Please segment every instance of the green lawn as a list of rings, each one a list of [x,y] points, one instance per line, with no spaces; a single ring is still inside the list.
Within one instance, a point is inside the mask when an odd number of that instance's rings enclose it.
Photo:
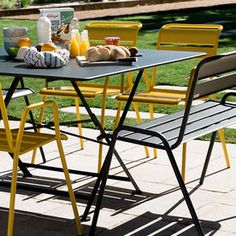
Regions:
[[[134,21],[139,21],[144,25],[139,34],[138,44],[138,48],[155,49],[156,45],[156,40],[158,35],[158,31],[161,26],[167,23],[175,22],[184,23],[211,23],[222,24],[224,28],[220,38],[218,53],[231,51],[236,49],[236,30],[234,27],[236,24],[236,9],[232,9],[228,10],[216,10],[196,12],[168,14],[161,13],[146,15],[141,15],[126,17],[109,18],[105,20]],[[185,85],[187,84],[187,78],[190,72],[190,71],[197,62],[195,61],[187,61],[189,62],[176,63],[158,68],[158,83],[162,84]],[[12,20],[0,19],[0,31],[3,27],[10,26],[24,26],[28,27],[30,37],[36,45],[37,40],[36,27],[36,21],[22,20]],[[25,85],[34,88],[37,93],[29,98],[33,104],[33,102],[41,101],[42,99],[38,94],[39,89],[44,86],[44,81],[31,78],[25,80]],[[11,102],[9,109],[11,115],[19,117],[20,115],[20,110],[24,105],[22,98]],[[155,111],[163,113],[169,113],[183,108],[179,107],[156,106]],[[61,107],[71,105],[73,105],[73,101],[69,99],[55,99]],[[72,114],[60,113],[62,121],[74,119],[76,117]],[[116,109],[116,101],[111,98],[107,98],[107,108],[111,108]],[[97,98],[88,102],[94,107],[100,107],[101,99]],[[236,140],[231,130],[227,130],[227,137],[229,142],[235,142]],[[113,118],[107,116],[106,127],[107,129],[111,129],[113,125]],[[0,81],[3,85],[3,87],[7,87],[11,81],[4,77],[0,77]],[[82,30],[88,21],[80,21],[80,30]],[[139,90],[144,90],[145,86],[144,81],[142,81],[139,86]],[[116,77],[110,79],[111,84],[120,80]],[[147,111],[147,106],[140,106],[140,110]],[[56,87],[63,82],[55,82]],[[0,39],[0,45],[3,46],[2,37]],[[133,120],[129,120],[129,122],[136,122]],[[48,121],[51,117],[47,117]]]

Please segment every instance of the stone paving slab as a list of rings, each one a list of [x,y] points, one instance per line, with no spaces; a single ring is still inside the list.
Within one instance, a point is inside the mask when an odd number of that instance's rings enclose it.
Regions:
[[[117,148],[127,166],[143,192],[143,195],[132,195],[133,187],[129,182],[123,182],[115,180],[109,180],[98,223],[97,235],[196,235],[189,213],[185,204],[164,151],[158,151],[159,158],[146,158],[142,146],[129,145],[119,142]],[[198,187],[198,179],[203,163],[208,142],[194,141],[188,144],[187,186],[197,212],[202,222],[206,235],[236,235],[236,203],[235,199],[236,189],[235,181],[236,176],[235,167],[236,163],[235,158],[236,145],[228,145],[231,159],[232,169],[224,169],[225,165],[221,152],[221,143],[216,143],[212,160],[209,167],[208,175],[203,186]],[[21,190],[17,193],[15,235],[27,236],[42,235],[76,235],[71,206],[67,198]],[[86,141],[84,150],[80,150],[77,139],[70,136],[68,141],[63,141],[67,161],[70,168],[76,168],[89,171],[96,171],[97,165],[97,144]],[[35,177],[28,181],[53,186],[62,184],[61,189],[65,189],[62,173],[44,171],[40,170],[32,170]],[[0,235],[6,235],[7,211],[9,203],[9,189],[5,187],[0,187]],[[89,193],[93,186],[95,178],[72,174],[73,188],[80,193]],[[54,143],[45,148],[49,165],[61,166]],[[12,160],[1,152],[0,176],[10,176]],[[112,164],[111,173],[120,174],[121,169],[115,158]],[[85,200],[77,199],[80,215],[87,205]],[[84,129],[84,134],[95,138],[99,132],[89,129]],[[87,236],[91,221],[82,222]],[[174,151],[177,156],[181,154],[181,148]],[[30,161],[31,155],[25,155],[24,160]],[[65,128],[73,132],[77,132],[77,128]],[[176,157],[179,167],[181,163],[181,157]],[[41,162],[40,155],[36,161]],[[18,181],[22,181],[21,176]]]

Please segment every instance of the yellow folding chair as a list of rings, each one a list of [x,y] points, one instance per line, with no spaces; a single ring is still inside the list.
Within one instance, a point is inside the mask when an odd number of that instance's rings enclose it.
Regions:
[[[62,165],[65,177],[70,199],[74,213],[77,230],[79,235],[82,235],[83,233],[75,198],[71,183],[69,174],[61,141],[61,139],[67,139],[66,135],[61,135],[59,129],[58,112],[56,104],[54,102],[50,101],[33,104],[28,106],[23,110],[21,119],[20,124],[18,129],[11,130],[8,118],[6,107],[4,102],[1,84],[0,85],[0,113],[2,117],[3,123],[3,128],[0,128],[0,151],[10,153],[13,157],[12,180],[11,184],[10,203],[8,221],[8,231],[7,235],[12,236],[13,234],[14,217],[15,201],[17,181],[17,172],[18,168],[19,156],[40,147],[53,141],[56,141],[61,160]],[[32,132],[24,130],[27,117],[29,111],[46,107],[51,107],[54,120],[55,134],[49,134]]]
[[[209,24],[182,24],[173,23],[162,26],[158,35],[157,44],[157,49],[160,50],[192,51],[198,52],[206,52],[206,57],[215,55],[217,51],[218,44],[220,33],[223,28],[221,25]],[[187,93],[187,89],[182,87],[162,86],[157,86],[156,78],[157,68],[153,68],[151,78],[150,80],[146,69],[144,72],[144,77],[147,88],[146,92],[138,93],[133,97],[133,102],[143,104],[149,104],[150,119],[154,119],[154,105],[178,105],[182,102],[185,102]],[[118,122],[120,114],[120,110],[122,106],[121,103],[127,100],[129,95],[125,93],[117,96],[116,98],[118,102],[118,108],[116,120],[116,124]],[[185,180],[186,158],[186,144],[183,145],[182,168],[182,176]],[[224,138],[223,132],[224,131],[220,130],[220,134],[224,151],[225,157],[227,163],[227,167],[229,167],[228,157],[225,143]],[[137,104],[134,108],[136,110],[136,114],[139,113]],[[141,119],[140,116],[137,116],[138,123],[141,123]],[[156,150],[154,148],[154,156],[157,156]],[[203,57],[197,59],[203,59]]]
[[[141,22],[130,22],[94,21],[96,22],[91,22],[86,25],[86,28],[88,31],[89,40],[91,45],[100,45],[104,44],[104,38],[109,36],[120,37],[120,45],[127,46],[136,46],[138,33],[142,26]],[[129,90],[129,89],[132,84],[132,74],[128,72],[128,84],[125,83],[125,77],[123,73],[120,84],[116,85],[112,84],[109,84],[109,77],[106,77],[104,83],[77,83],[78,86],[82,93],[85,98],[94,98],[98,96],[102,96],[101,113],[101,124],[103,128],[105,123],[106,96],[116,95]],[[49,87],[48,82],[45,88],[41,89],[40,93],[46,101],[46,97],[51,96],[72,98],[75,100],[76,112],[78,120],[80,120],[80,116],[78,96],[76,92],[73,87],[63,87],[57,88]],[[100,171],[102,163],[102,144],[99,145],[98,164],[98,171]],[[79,125],[79,134],[82,135],[81,125]],[[80,143],[83,148],[83,142],[81,138]]]

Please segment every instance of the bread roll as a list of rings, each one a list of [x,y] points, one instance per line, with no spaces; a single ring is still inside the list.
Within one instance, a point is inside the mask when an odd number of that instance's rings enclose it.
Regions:
[[[123,46],[119,46],[121,49],[125,51],[126,55],[127,58],[131,56],[130,51],[128,50],[129,49]]]
[[[30,38],[26,37],[21,37],[23,38],[20,38],[17,44],[18,47],[28,47],[32,46],[32,40]]]
[[[139,51],[137,47],[133,47],[129,48],[129,49],[131,56],[136,56],[136,53],[137,55]]]
[[[98,50],[99,49],[95,47],[91,47],[86,51],[85,56],[86,60],[90,61],[88,62],[92,62],[101,61],[102,59],[102,57]]]
[[[107,49],[111,50],[117,46],[111,45],[106,45],[103,47],[109,48]]]
[[[45,43],[44,43],[41,48],[41,51],[56,51],[57,50],[57,46],[53,43],[49,42]]]
[[[111,51],[111,59],[114,60],[118,59],[119,58],[126,58],[126,54],[124,50],[122,48],[118,47],[114,47]]]
[[[105,46],[103,45],[97,45],[96,48],[103,48]]]
[[[104,47],[99,47],[98,50],[101,55],[103,61],[104,60],[107,61],[105,60],[110,60],[111,55],[111,51],[107,48],[103,46]]]

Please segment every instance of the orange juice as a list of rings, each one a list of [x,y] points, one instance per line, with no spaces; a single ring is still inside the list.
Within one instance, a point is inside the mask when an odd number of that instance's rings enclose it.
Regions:
[[[79,56],[80,52],[80,48],[77,41],[75,36],[71,36],[70,43],[70,56],[73,57]]]
[[[90,46],[88,42],[84,39],[82,39],[80,47],[80,55],[83,56],[84,56],[86,52],[89,48]]]
[[[88,32],[87,30],[83,30],[81,34],[80,49],[80,55],[83,56],[84,56],[86,52],[90,47],[89,39],[88,38]]]
[[[73,29],[71,33],[70,46],[70,55],[71,57],[75,57],[80,55],[80,42],[79,31],[74,29]]]

